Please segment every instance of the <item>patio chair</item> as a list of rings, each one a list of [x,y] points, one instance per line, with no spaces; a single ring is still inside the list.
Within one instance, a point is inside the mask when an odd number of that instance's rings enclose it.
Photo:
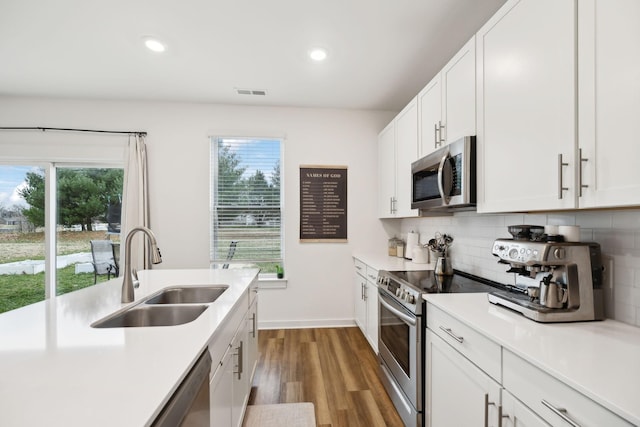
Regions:
[[[231,241],[228,252],[226,260],[229,261],[232,259],[235,253],[236,248],[238,241]],[[229,264],[225,262],[222,267],[223,269],[227,269],[229,268]]]
[[[114,255],[112,243],[110,240],[91,240],[92,263],[94,270],[94,284],[97,283],[97,276],[107,274],[109,280],[112,274],[117,278],[119,274],[119,269],[114,259]]]

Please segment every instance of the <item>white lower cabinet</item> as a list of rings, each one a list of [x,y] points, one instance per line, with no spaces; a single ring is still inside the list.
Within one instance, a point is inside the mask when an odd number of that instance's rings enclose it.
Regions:
[[[552,426],[574,426],[589,427],[606,426],[611,427],[632,425],[576,390],[535,366],[509,351],[503,348],[503,386],[534,412]]]
[[[224,355],[223,359],[219,362],[210,381],[210,421],[211,426],[232,426],[232,393],[229,392],[232,388],[233,380],[232,352],[228,345],[228,350]]]
[[[549,424],[546,422],[506,390],[502,389],[502,427],[549,427]]]
[[[257,298],[253,287],[247,296],[238,304],[239,308],[227,322],[209,349],[213,359],[212,373],[210,379],[210,420],[211,426],[230,427],[241,427],[250,392],[258,356],[257,341]]]
[[[376,354],[378,353],[378,290],[376,282],[377,276],[377,270],[365,264],[356,258],[354,258],[355,271],[354,278],[354,315],[356,323]]]
[[[427,331],[426,350],[428,378],[426,392],[430,408],[428,424],[434,427],[455,426],[499,426],[498,408],[501,404],[500,397],[501,388],[499,384],[438,336],[430,330]]]
[[[493,341],[489,335],[484,335],[438,307],[427,304],[427,329],[425,345],[425,415],[426,425],[433,427],[467,426],[532,427],[564,426],[597,427],[620,427],[633,425],[580,392],[558,379],[554,373],[547,372]]]
[[[248,331],[247,344],[247,366],[246,371],[249,376],[250,380],[254,377],[258,359],[258,303],[257,298],[254,298],[253,302],[251,302],[247,318],[247,327]],[[249,383],[249,387],[251,387],[251,383]]]

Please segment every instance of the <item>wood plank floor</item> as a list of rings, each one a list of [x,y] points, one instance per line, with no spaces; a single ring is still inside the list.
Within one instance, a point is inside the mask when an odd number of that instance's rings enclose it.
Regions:
[[[248,404],[262,404],[312,402],[315,406],[317,427],[341,427],[404,426],[378,377],[376,356],[358,327],[344,328],[266,330],[259,331],[259,346],[260,356]]]

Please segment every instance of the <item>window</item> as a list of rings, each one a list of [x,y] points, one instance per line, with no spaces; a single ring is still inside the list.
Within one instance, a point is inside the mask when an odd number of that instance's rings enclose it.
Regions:
[[[283,264],[283,243],[281,204],[281,157],[282,141],[278,139],[215,137],[211,139],[211,184],[212,188],[211,231],[211,264],[215,267],[221,266],[225,267],[256,266],[260,267],[262,276],[276,274],[277,268]]]
[[[117,253],[119,242],[120,211],[123,182],[123,168],[75,164],[38,163],[29,165],[0,165],[0,313],[40,301],[51,296],[59,295],[87,287],[114,275],[94,275],[91,240],[108,240]],[[46,245],[46,235],[54,245]]]

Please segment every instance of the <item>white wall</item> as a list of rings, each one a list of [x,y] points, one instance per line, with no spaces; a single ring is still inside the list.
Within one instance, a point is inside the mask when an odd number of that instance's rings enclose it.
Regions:
[[[537,214],[482,215],[475,213],[458,213],[451,217],[408,219],[402,220],[401,232],[405,234],[412,230],[420,232],[421,243],[425,243],[437,232],[450,234],[455,238],[451,249],[452,263],[454,268],[503,283],[514,283],[515,274],[505,273],[507,266],[497,263],[497,258],[492,256],[491,249],[496,238],[511,238],[506,227],[517,224],[550,225],[580,225],[581,241],[593,241],[600,244],[606,266],[610,267],[604,276],[612,279],[605,290],[606,317],[640,326],[640,210],[622,210],[583,211]]]
[[[204,104],[93,101],[0,97],[0,126],[35,126],[147,131],[151,201],[151,223],[163,253],[163,262],[157,268],[209,268],[209,135],[218,134],[256,136],[286,136],[283,166],[285,195],[285,245],[287,289],[262,290],[260,312],[261,326],[353,325],[352,253],[372,247],[384,247],[387,238],[382,225],[375,217],[376,205],[376,149],[377,133],[396,113],[344,110],[228,106]],[[302,164],[348,165],[348,244],[299,244],[299,199],[298,168]],[[13,133],[0,133],[0,162],[12,143]],[[29,144],[27,133],[21,133],[21,144]]]

